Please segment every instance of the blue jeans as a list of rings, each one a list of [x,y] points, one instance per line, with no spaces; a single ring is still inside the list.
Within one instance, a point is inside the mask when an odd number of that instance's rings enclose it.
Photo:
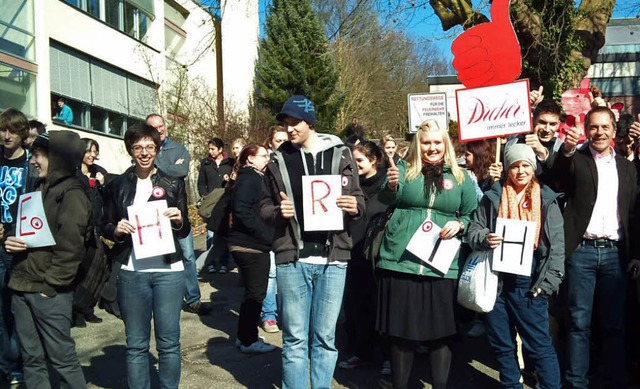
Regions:
[[[267,288],[266,295],[263,301],[262,307],[261,320],[263,322],[269,320],[277,320],[277,309],[276,294],[277,290],[276,279],[276,275],[275,254],[272,252],[270,252],[270,263],[269,276]]]
[[[12,256],[4,251],[4,246],[0,246],[0,374],[7,374],[14,370],[19,363],[20,359],[19,345],[17,336],[15,332],[15,323],[11,306],[11,291],[8,287],[8,283],[10,278],[12,262]]]
[[[186,287],[186,291],[184,298],[186,305],[192,305],[201,301],[201,295],[198,282],[198,277],[196,267],[196,259],[194,249],[193,233],[191,231],[187,237],[178,240],[184,257],[184,274]]]
[[[540,389],[560,389],[561,381],[558,359],[549,332],[548,301],[546,297],[540,297],[534,298],[529,292],[531,285],[531,277],[506,275],[507,280],[503,284],[503,290],[497,298],[494,309],[485,315],[486,330],[487,338],[495,353],[499,368],[501,387],[506,388],[523,388],[520,378],[521,374],[517,358],[516,334],[520,335],[523,347],[533,362],[538,377]]]
[[[589,384],[587,376],[589,368],[589,352],[590,330],[594,299],[597,299],[600,315],[599,319],[602,330],[602,360],[605,365],[605,382],[609,387],[626,388],[626,365],[624,335],[627,276],[617,248],[596,248],[588,245],[580,244],[566,263],[566,282],[568,289],[568,306],[570,317],[568,341],[568,366],[565,378],[571,388],[587,388]]]
[[[342,302],[347,265],[316,265],[298,262],[277,265],[278,304],[281,309],[283,340],[282,358],[283,362],[283,374],[282,389],[293,389],[308,388],[308,369],[310,357],[311,379],[311,387],[315,389],[330,388],[338,354],[335,344],[336,325]]]
[[[155,337],[159,363],[159,378],[160,388],[178,388],[181,374],[180,329],[180,315],[185,286],[184,272],[137,272],[121,270],[118,275],[118,301],[125,325],[127,370],[128,384],[130,388],[143,389],[150,389],[149,360],[149,347],[152,316],[154,321]]]

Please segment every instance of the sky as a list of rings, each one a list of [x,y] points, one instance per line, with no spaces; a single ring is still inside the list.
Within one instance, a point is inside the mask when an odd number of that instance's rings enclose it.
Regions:
[[[414,12],[405,12],[395,18],[397,23],[403,23],[399,28],[404,28],[407,33],[414,41],[421,42],[430,42],[437,46],[443,55],[448,61],[452,61],[452,55],[450,49],[452,40],[463,30],[459,27],[443,32],[440,21],[429,6]],[[636,13],[640,13],[640,6],[638,6],[638,0],[617,0],[614,10],[613,17],[617,18],[628,17],[635,17]],[[259,0],[260,11],[261,33],[262,33],[264,24],[266,17],[266,9],[271,0]],[[394,16],[389,16],[393,20]]]

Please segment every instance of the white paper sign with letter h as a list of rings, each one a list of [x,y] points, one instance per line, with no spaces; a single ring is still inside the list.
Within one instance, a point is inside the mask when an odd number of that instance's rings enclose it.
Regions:
[[[512,219],[502,218],[497,218],[496,223],[496,229],[495,233],[503,237],[503,243],[493,250],[492,271],[501,272],[527,276],[531,276],[532,266],[534,241],[536,233],[537,223]]]
[[[173,238],[173,234],[170,220],[162,214],[167,208],[166,200],[150,201],[140,205],[129,206],[127,209],[130,222],[136,230],[132,235],[134,253],[136,259],[140,259],[167,254],[175,253],[175,246]]]

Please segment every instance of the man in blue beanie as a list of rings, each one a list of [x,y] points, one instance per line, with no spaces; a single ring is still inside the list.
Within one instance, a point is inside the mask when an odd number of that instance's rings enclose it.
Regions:
[[[314,103],[304,95],[294,95],[286,101],[276,118],[286,126],[290,139],[279,147],[265,173],[269,193],[264,196],[260,215],[277,227],[273,247],[276,256],[278,303],[282,310],[283,336],[283,388],[308,388],[308,365],[311,369],[311,388],[330,388],[338,354],[335,344],[335,330],[344,290],[347,264],[352,244],[349,228],[350,221],[364,213],[364,197],[358,181],[357,168],[350,151],[337,136],[316,133],[316,113]],[[306,231],[303,210],[302,177],[310,175],[341,175],[342,195],[338,197],[337,204],[344,213],[344,231]]]

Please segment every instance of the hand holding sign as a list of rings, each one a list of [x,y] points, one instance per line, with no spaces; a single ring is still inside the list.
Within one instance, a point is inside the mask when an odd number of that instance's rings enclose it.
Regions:
[[[491,249],[495,249],[496,248],[501,244],[503,240],[502,236],[495,233],[489,233],[486,238],[486,241],[488,245]]]
[[[22,252],[26,250],[27,248],[27,244],[22,239],[12,236],[10,236],[6,239],[5,244],[5,249],[7,253],[14,254]]]
[[[575,148],[579,142],[583,132],[579,130],[580,124],[580,117],[568,116],[567,121],[569,122],[568,118],[570,117],[575,118],[574,125],[567,130],[564,142],[563,148],[566,153],[571,153]]]
[[[494,182],[499,180],[501,177],[503,169],[503,166],[501,162],[495,162],[490,165],[489,170],[489,175],[492,179]]]
[[[127,219],[123,218],[118,222],[114,231],[114,235],[117,237],[122,237],[126,235],[131,234],[135,232],[135,228]]]
[[[294,205],[293,203],[284,192],[280,192],[279,194],[281,198],[280,208],[280,212],[282,217],[288,219],[294,217],[295,213]]]
[[[357,201],[355,196],[347,195],[342,195],[344,196],[339,196],[337,200],[337,204],[341,209],[347,213],[352,216],[356,216],[358,214]]]
[[[168,207],[163,213],[163,215],[169,219],[173,224],[177,224],[178,225],[182,223],[182,218],[181,211],[176,207]]]
[[[397,190],[399,179],[399,170],[396,166],[393,160],[393,158],[389,158],[389,167],[387,170],[387,177],[388,179],[387,186],[390,190],[395,191]]]
[[[439,234],[439,237],[444,240],[450,239],[456,236],[461,229],[461,225],[459,221],[448,221],[443,227]]]
[[[468,88],[495,85],[512,82],[517,79],[521,72],[522,58],[519,44],[509,16],[509,0],[494,0],[491,9],[491,22],[480,24],[465,31],[453,41],[451,50],[454,56],[453,67],[457,70],[460,81]]]

